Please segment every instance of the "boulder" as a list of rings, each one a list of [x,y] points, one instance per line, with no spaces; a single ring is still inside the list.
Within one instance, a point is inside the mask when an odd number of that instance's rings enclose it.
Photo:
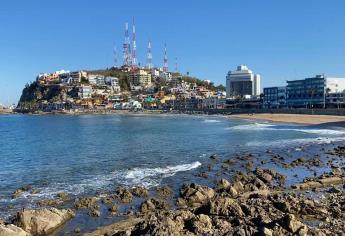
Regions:
[[[65,209],[61,210],[54,208],[43,208],[45,209],[31,210],[26,210],[17,213],[16,221],[18,226],[25,230],[25,231],[38,236],[42,235],[46,235],[50,233],[76,215],[74,213],[71,209]]]
[[[172,195],[173,192],[171,188],[167,186],[163,186],[161,187],[157,187],[156,190],[158,196],[161,197],[166,198]]]
[[[231,185],[229,181],[225,179],[222,179],[218,181],[216,187],[217,190],[221,191],[225,191],[229,189]]]
[[[0,236],[30,236],[32,235],[26,232],[22,229],[12,224],[6,225],[0,224]]]
[[[189,185],[184,185],[182,189],[181,190],[181,197],[185,200],[187,205],[197,207],[205,203],[210,199],[212,199],[215,195],[215,191],[211,188],[205,186],[201,186],[193,183]]]
[[[302,223],[296,219],[294,215],[293,214],[289,214],[284,217],[283,218],[281,224],[285,229],[293,233],[303,232],[307,232],[307,226]]]
[[[198,215],[192,220],[192,225],[194,229],[195,233],[200,234],[206,234],[210,233],[210,232],[212,228],[212,221],[210,217],[206,215],[202,214]]]
[[[139,186],[137,187],[133,187],[135,188],[131,189],[132,194],[137,197],[140,197],[145,198],[149,196],[149,194],[148,190],[144,187]]]
[[[76,199],[75,204],[74,204],[76,209],[87,208],[93,208],[95,207],[97,203],[97,199],[94,197],[83,197],[85,198],[80,198]]]
[[[244,214],[240,206],[237,201],[231,198],[227,197],[217,197],[216,199],[212,200],[209,201],[207,208],[209,213],[213,215],[223,216],[227,216],[242,217]]]
[[[116,191],[116,194],[118,198],[119,198],[122,203],[128,203],[132,202],[133,198],[132,192],[127,189],[128,188],[122,187],[118,187]]]
[[[141,204],[140,209],[141,213],[145,213],[156,210],[166,210],[170,208],[169,204],[165,201],[160,199],[152,198],[151,198]]]

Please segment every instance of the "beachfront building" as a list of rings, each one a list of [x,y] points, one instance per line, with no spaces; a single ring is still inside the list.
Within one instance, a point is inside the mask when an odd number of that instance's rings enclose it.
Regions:
[[[241,97],[239,98],[241,98],[245,96],[259,96],[261,91],[260,84],[260,75],[258,74],[254,74],[251,70],[250,71],[246,65],[239,65],[235,71],[229,71],[226,77],[226,90],[227,98]]]
[[[129,74],[129,79],[131,86],[137,87],[138,86],[144,87],[145,86],[149,85],[151,82],[151,74],[144,70],[140,69],[134,71]]]
[[[323,75],[317,75],[317,76],[300,80],[287,81],[287,106],[295,108],[325,108],[327,104],[327,100],[328,94],[336,94],[342,94],[345,90],[345,78],[340,78],[330,77]]]
[[[280,87],[268,87],[263,89],[264,94],[263,103],[264,108],[282,108],[286,106],[286,86],[282,86]]]

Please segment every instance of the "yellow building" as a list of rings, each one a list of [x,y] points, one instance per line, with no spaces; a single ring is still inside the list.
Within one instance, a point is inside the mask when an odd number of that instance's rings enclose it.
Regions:
[[[129,76],[129,79],[131,86],[146,86],[150,84],[151,84],[151,74],[141,69],[137,69],[139,70],[132,71]]]

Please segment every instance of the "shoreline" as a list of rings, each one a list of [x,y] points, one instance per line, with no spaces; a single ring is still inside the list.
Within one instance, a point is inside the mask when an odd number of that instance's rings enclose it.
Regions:
[[[195,112],[170,111],[156,110],[131,111],[125,110],[112,110],[110,111],[97,111],[75,112],[53,112],[31,113],[14,113],[0,114],[1,115],[13,115],[13,114],[37,116],[54,115],[80,116],[87,115],[119,115],[142,116],[194,116],[217,117],[248,120],[255,121],[267,122],[280,123],[290,124],[309,125],[321,125],[328,126],[345,127],[345,116],[325,115],[314,115],[282,113],[263,113],[241,114],[211,114]]]
[[[264,150],[260,153],[238,153],[229,159],[214,154],[208,158],[207,162],[197,169],[193,170],[199,178],[194,183],[186,180],[184,185],[175,190],[165,184],[149,189],[142,187],[119,187],[109,192],[100,191],[93,195],[72,197],[61,193],[53,199],[42,201],[42,205],[34,213],[44,218],[43,210],[55,211],[54,208],[71,210],[75,216],[65,221],[59,228],[54,235],[78,235],[82,233],[89,236],[104,235],[142,234],[159,235],[177,233],[177,235],[198,235],[202,234],[221,235],[230,235],[242,232],[262,233],[263,225],[269,235],[283,234],[288,235],[307,232],[313,235],[330,235],[345,229],[345,217],[325,215],[324,210],[332,212],[340,209],[333,209],[333,204],[338,204],[344,200],[345,186],[345,147],[340,142],[333,144],[316,145],[312,146],[306,145],[298,147],[298,151],[293,147],[287,147],[282,150]],[[314,226],[317,221],[324,222],[322,226]],[[291,222],[299,227],[289,226],[286,221]],[[262,221],[258,223],[255,219],[257,214]],[[253,212],[244,210],[248,208],[257,209]],[[297,206],[308,211],[295,210]],[[304,177],[303,171],[310,173]],[[274,214],[266,209],[274,209]],[[86,222],[93,222],[89,227]],[[275,226],[268,222],[276,222]],[[299,177],[293,177],[298,173]],[[331,217],[326,221],[326,217]],[[252,231],[247,232],[248,228]]]
[[[345,126],[345,117],[343,116],[320,115],[312,115],[290,114],[283,114],[281,113],[277,114],[261,113],[259,114],[242,114],[230,115],[232,118],[261,121],[265,121],[277,123],[285,123],[305,125],[316,125],[337,124],[341,126]]]

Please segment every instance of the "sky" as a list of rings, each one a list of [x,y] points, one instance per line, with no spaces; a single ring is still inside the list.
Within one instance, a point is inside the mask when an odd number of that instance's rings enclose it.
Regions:
[[[155,66],[162,67],[164,43],[168,46],[169,70],[175,71],[175,58],[178,58],[179,71],[204,79],[212,80],[216,84],[225,84],[225,76],[229,70],[234,70],[239,64],[245,64],[256,73],[262,74],[262,87],[284,85],[286,80],[300,79],[318,74],[325,74],[330,76],[345,77],[345,0],[339,0],[212,0],[176,0],[172,1],[145,0],[118,1],[112,0],[61,0],[57,1],[35,0],[1,0],[0,11],[0,103],[4,104],[17,103],[22,90],[27,82],[34,81],[38,73],[60,70],[97,69],[111,67],[114,63],[113,48],[115,44],[118,52],[118,61],[122,62],[122,46],[124,39],[124,25],[126,21],[131,22],[134,16],[136,25],[138,61],[145,66],[148,40],[152,41],[153,62]]]

